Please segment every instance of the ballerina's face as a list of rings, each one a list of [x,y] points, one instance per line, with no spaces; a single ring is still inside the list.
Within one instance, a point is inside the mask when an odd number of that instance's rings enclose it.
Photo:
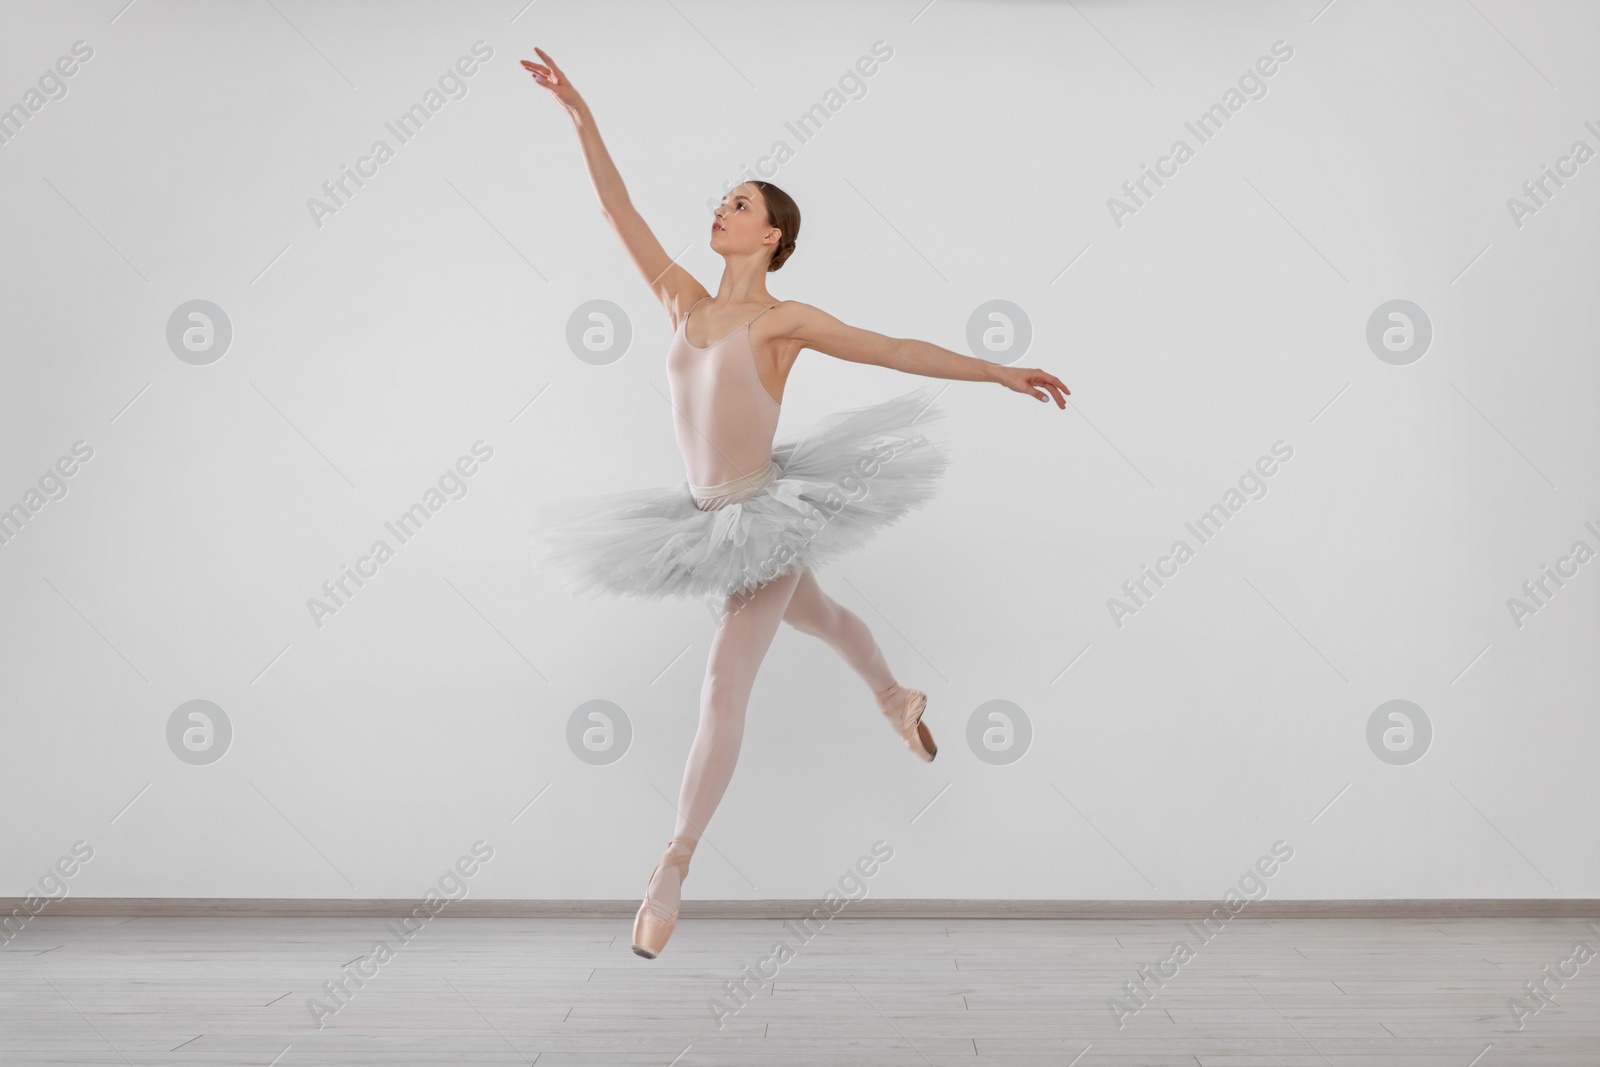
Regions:
[[[755,186],[748,183],[736,187],[727,194],[714,213],[711,236],[712,248],[721,253],[753,252],[765,245],[775,244],[781,232],[767,222],[766,206],[760,190]]]

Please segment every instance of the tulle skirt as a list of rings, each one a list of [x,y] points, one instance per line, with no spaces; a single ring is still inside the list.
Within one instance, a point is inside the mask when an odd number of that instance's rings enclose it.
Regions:
[[[781,574],[830,562],[866,543],[879,531],[931,499],[950,461],[948,444],[927,432],[947,416],[927,386],[882,402],[832,413],[799,437],[774,442],[770,473],[753,472],[755,484],[713,500],[687,483],[545,502],[537,508],[539,524],[530,541],[538,566],[555,570],[568,593],[655,598],[724,596],[745,593]]]

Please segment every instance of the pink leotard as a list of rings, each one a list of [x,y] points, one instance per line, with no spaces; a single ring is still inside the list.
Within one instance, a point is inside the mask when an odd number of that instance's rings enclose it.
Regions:
[[[703,511],[749,497],[776,478],[772,463],[772,448],[781,409],[760,380],[749,339],[750,320],[707,347],[698,348],[687,341],[687,324],[693,308],[681,320],[668,351],[667,372],[674,410],[674,430],[692,494]]]

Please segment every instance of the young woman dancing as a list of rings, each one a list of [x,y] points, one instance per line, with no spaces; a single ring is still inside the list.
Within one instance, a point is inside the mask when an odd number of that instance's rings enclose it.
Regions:
[[[688,480],[673,488],[650,488],[544,504],[534,546],[537,557],[568,574],[567,591],[640,596],[716,596],[721,607],[701,689],[698,727],[683,776],[675,831],[650,879],[633,927],[633,952],[655,959],[674,930],[691,857],[731,779],[742,740],[747,702],[759,667],[781,621],[830,644],[871,688],[880,709],[914,754],[930,762],[938,751],[923,717],[927,694],[898,684],[865,622],[821,591],[813,568],[854,549],[929,499],[949,462],[946,448],[920,431],[943,414],[926,387],[880,403],[834,413],[798,439],[774,442],[786,381],[802,349],[811,349],[833,357],[933,378],[996,383],[1065,408],[1066,386],[1045,370],[1002,366],[925,343],[854,328],[803,302],[772,300],[763,279],[792,255],[800,223],[799,209],[788,195],[768,181],[750,181],[731,190],[714,213],[709,242],[725,263],[715,298],[668,256],[632,203],[583,99],[551,57],[535,48],[543,63],[521,62],[572,118],[602,210],[676,328],[666,361],[675,432]]]

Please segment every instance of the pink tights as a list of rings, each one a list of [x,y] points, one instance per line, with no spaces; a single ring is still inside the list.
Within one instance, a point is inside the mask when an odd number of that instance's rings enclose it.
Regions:
[[[689,755],[680,792],[675,837],[692,850],[720,802],[731,779],[742,742],[746,708],[759,667],[782,621],[822,640],[838,652],[876,694],[894,685],[896,681],[864,620],[823,593],[810,566],[775,578],[745,596],[730,596],[713,637],[701,694],[698,728]],[[649,894],[667,908],[677,907],[680,891],[677,867],[663,865],[650,883]]]

